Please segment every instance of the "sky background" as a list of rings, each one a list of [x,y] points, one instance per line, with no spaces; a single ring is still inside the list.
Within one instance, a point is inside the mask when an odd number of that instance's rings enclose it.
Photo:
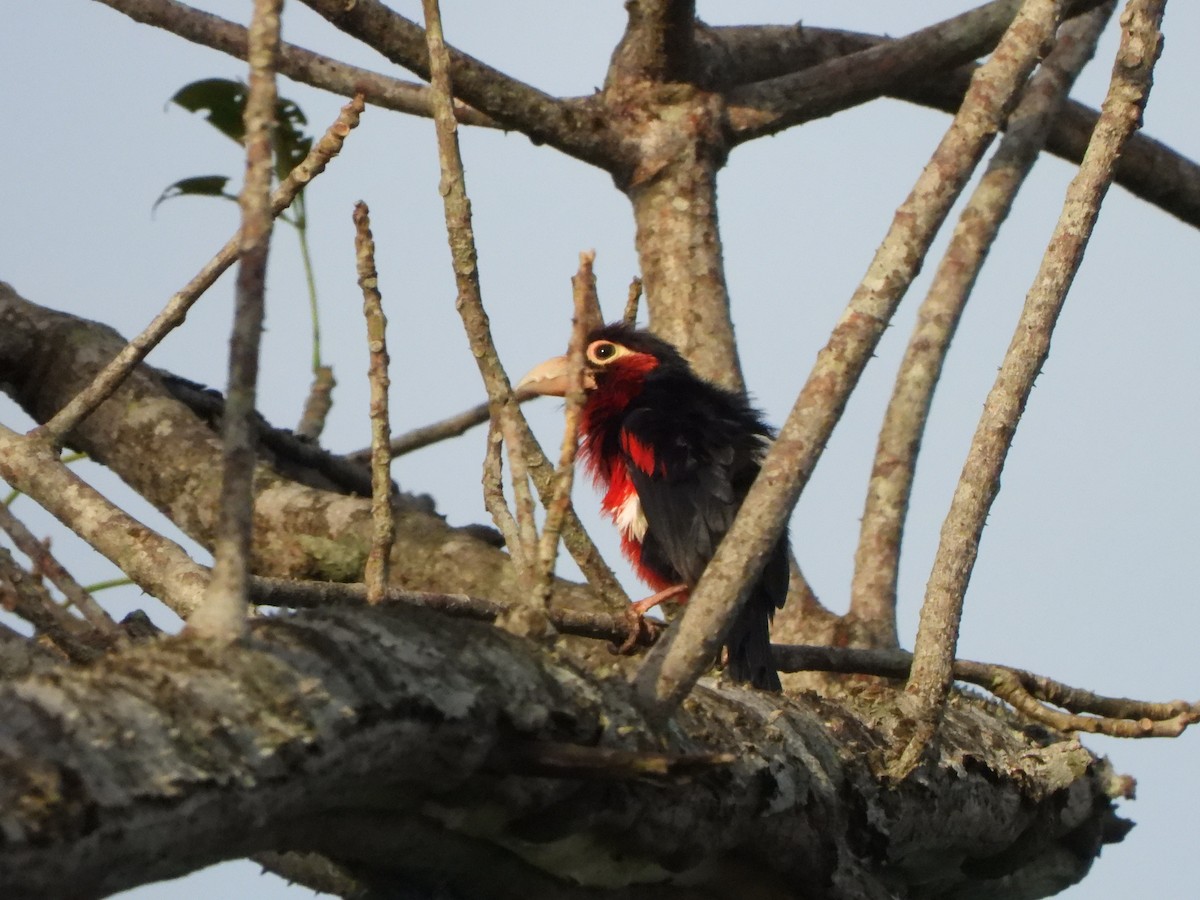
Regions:
[[[1109,196],[1010,455],[966,601],[959,655],[1020,666],[1097,692],[1158,700],[1200,696],[1200,618],[1196,598],[1200,352],[1197,231],[1114,187]],[[186,197],[150,210],[164,187],[186,176],[242,173],[241,151],[200,119],[165,103],[181,85],[206,77],[245,78],[245,64],[81,0],[10,4],[0,36],[0,108],[8,125],[0,184],[0,277],[34,302],[105,322],[131,337],[237,228],[235,205]],[[735,150],[718,183],[726,269],[747,383],[771,421],[780,424],[903,198],[950,121],[946,115],[893,101],[880,101]],[[393,363],[391,417],[398,432],[479,403],[484,395],[456,313],[431,122],[369,108],[341,155],[307,192],[326,358],[340,381],[322,443],[334,452],[358,449],[368,438],[365,333],[354,272],[352,206],[360,198],[370,204]],[[565,346],[578,251],[594,247],[600,294],[610,318],[618,316],[635,263],[631,209],[606,175],[517,135],[461,130],[486,305],[503,361],[514,377]],[[964,317],[936,397],[918,470],[901,571],[900,635],[910,647],[941,523],[979,414],[1061,205],[1071,166],[1048,157],[1038,164],[995,248]],[[1187,865],[1200,835],[1200,738],[1191,733],[1175,741],[1083,740],[1139,781],[1137,801],[1120,806],[1138,825],[1121,845],[1107,847],[1086,881],[1062,894],[1075,900],[1194,896]],[[800,561],[823,602],[845,609],[858,527],[878,424],[943,236],[871,363],[794,516],[791,535]],[[446,2],[448,41],[550,94],[581,95],[598,87],[625,20],[620,2]],[[280,225],[272,249],[259,407],[275,426],[295,425],[309,384],[309,321],[295,235]],[[1177,2],[1168,7],[1164,49],[1144,130],[1194,159],[1199,157],[1200,4]],[[899,35],[969,8],[968,2],[701,2],[698,13],[711,24],[797,22]],[[478,486],[483,432],[397,459],[392,474],[406,490],[430,493],[452,525],[486,521]],[[149,361],[204,384],[223,387],[233,278],[226,275]],[[242,861],[127,893],[129,899],[312,896]],[[285,40],[403,78],[405,74],[293,2],[284,17]],[[22,499],[15,507],[85,583],[114,576],[116,570]],[[180,540],[179,532],[100,467],[84,463],[78,471],[147,522]],[[280,93],[300,103],[319,135],[344,100],[282,79]],[[1073,96],[1096,106],[1105,93],[1117,38],[1112,28]],[[118,614],[142,606],[164,625],[172,618],[133,589],[101,595]],[[527,408],[543,441],[557,442],[562,413],[545,399]],[[197,6],[245,22],[250,3],[212,0]],[[601,523],[591,529],[611,562],[618,562],[615,534]],[[31,424],[10,401],[0,397],[0,421],[19,429]],[[598,500],[582,484],[575,502],[591,523]],[[418,1],[391,4],[419,19]]]

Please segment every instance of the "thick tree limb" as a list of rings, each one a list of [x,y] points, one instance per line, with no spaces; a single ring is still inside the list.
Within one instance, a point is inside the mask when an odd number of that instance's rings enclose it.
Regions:
[[[695,0],[630,0],[626,5],[628,20],[626,29],[615,51],[609,71],[610,76],[656,82],[691,81],[695,23]]]
[[[770,134],[857,105],[895,90],[898,85],[919,81],[931,71],[955,69],[991,51],[1013,21],[1023,0],[996,0],[893,41],[889,41],[799,72],[732,89],[727,96],[730,139],[735,143]],[[1069,4],[1071,15],[1091,9],[1103,0],[1076,0]]]
[[[502,875],[508,891],[582,898],[582,885],[641,885],[658,897],[724,896],[748,866],[782,892],[835,900],[882,900],[902,885],[939,884],[945,897],[986,890],[1012,898],[1045,896],[1081,878],[1100,846],[1125,832],[1111,805],[1125,785],[1076,742],[1051,735],[1032,738],[987,707],[963,700],[950,711],[943,756],[914,780],[882,790],[874,765],[896,724],[885,691],[846,696],[844,708],[814,698],[777,709],[752,690],[698,691],[688,711],[660,732],[638,717],[621,681],[596,681],[498,630],[413,611],[354,610],[262,620],[246,644],[219,649],[171,638],[121,654],[86,671],[55,671],[0,690],[0,809],[6,810],[0,876],[9,898],[99,894],[183,873],[211,862],[269,850],[314,850],[394,884],[486,885]],[[475,862],[464,871],[456,845]],[[332,809],[340,810],[340,826],[329,827]]]

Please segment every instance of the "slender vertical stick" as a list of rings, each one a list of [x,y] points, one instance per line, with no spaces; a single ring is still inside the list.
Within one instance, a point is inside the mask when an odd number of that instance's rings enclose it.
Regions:
[[[364,572],[368,603],[375,604],[382,601],[388,585],[390,554],[395,534],[390,471],[389,373],[389,359],[386,342],[387,321],[383,310],[374,256],[374,247],[367,204],[359,200],[354,209],[356,264],[359,285],[363,295],[363,312],[366,320],[369,356],[370,412],[372,443],[371,471],[372,483],[372,541]]]
[[[638,277],[634,277],[631,282],[628,291],[626,303],[622,318],[622,323],[628,327],[635,327],[637,318],[638,311],[643,289],[643,285],[642,280]]]
[[[223,420],[223,474],[218,527],[214,550],[215,564],[203,605],[189,623],[189,630],[201,637],[231,640],[244,633],[252,524],[256,433],[255,414],[259,348],[264,312],[265,277],[273,219],[271,208],[272,140],[277,94],[274,74],[280,44],[280,12],[283,0],[256,0],[249,32],[249,87],[245,112],[246,174],[240,201],[242,210],[241,251],[235,297],[235,314],[230,346],[229,377]]]
[[[864,509],[851,592],[851,615],[878,646],[898,646],[895,615],[901,541],[922,435],[947,352],[980,269],[1079,72],[1093,55],[1096,43],[1113,11],[1112,2],[1063,24],[1055,48],[1031,78],[980,183],[965,206],[918,315],[881,428]]]
[[[585,364],[586,341],[591,322],[590,310],[598,306],[593,268],[595,252],[589,251],[580,254],[580,265],[577,274],[572,278],[574,309],[572,330],[568,349],[569,369],[564,420],[564,433],[560,451],[560,458],[551,495],[545,504],[547,512],[539,544],[536,590],[546,603],[549,599],[561,528],[567,511],[570,507],[575,463],[585,397],[583,380]]]
[[[1001,471],[1014,433],[1037,376],[1047,358],[1054,326],[1091,234],[1123,144],[1138,127],[1152,81],[1152,69],[1161,48],[1160,26],[1166,0],[1130,0],[1121,16],[1122,35],[1106,99],[1080,169],[1068,188],[1062,212],[1025,302],[1017,327],[979,422],[943,527],[921,614],[911,673],[906,690],[915,702],[917,729],[895,768],[901,776],[916,763],[934,734],[951,684],[963,599],[972,571],[986,517],[999,488]]]

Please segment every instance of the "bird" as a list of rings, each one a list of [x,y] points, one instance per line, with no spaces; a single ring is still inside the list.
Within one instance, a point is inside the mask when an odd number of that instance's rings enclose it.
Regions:
[[[586,340],[579,456],[602,495],[601,508],[619,531],[622,551],[636,572],[656,593],[632,605],[631,614],[639,622],[647,610],[671,596],[683,601],[699,579],[730,526],[758,472],[773,433],[760,412],[742,395],[701,378],[672,344],[648,332],[619,322],[592,329]],[[782,690],[771,656],[769,629],[776,609],[783,607],[789,584],[788,538],[786,530],[771,550],[763,570],[737,616],[726,641],[728,675],[734,680],[764,690]],[[564,397],[570,370],[568,357],[559,355],[538,365],[519,382],[518,391]]]

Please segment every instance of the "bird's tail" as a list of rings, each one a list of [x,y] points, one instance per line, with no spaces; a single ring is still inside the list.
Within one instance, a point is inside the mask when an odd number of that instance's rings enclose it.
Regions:
[[[728,673],[736,681],[750,684],[755,688],[777,692],[782,689],[779,677],[772,658],[770,640],[770,625],[776,608],[782,607],[787,594],[789,576],[786,534],[777,545],[760,578],[739,613],[728,637]]]
[[[728,645],[728,674],[737,682],[749,683],[755,688],[777,692],[781,690],[781,684],[771,656],[769,625],[774,609],[774,604],[764,597],[759,597],[757,588],[741,610],[730,634]],[[764,610],[762,600],[767,600],[769,605]]]

